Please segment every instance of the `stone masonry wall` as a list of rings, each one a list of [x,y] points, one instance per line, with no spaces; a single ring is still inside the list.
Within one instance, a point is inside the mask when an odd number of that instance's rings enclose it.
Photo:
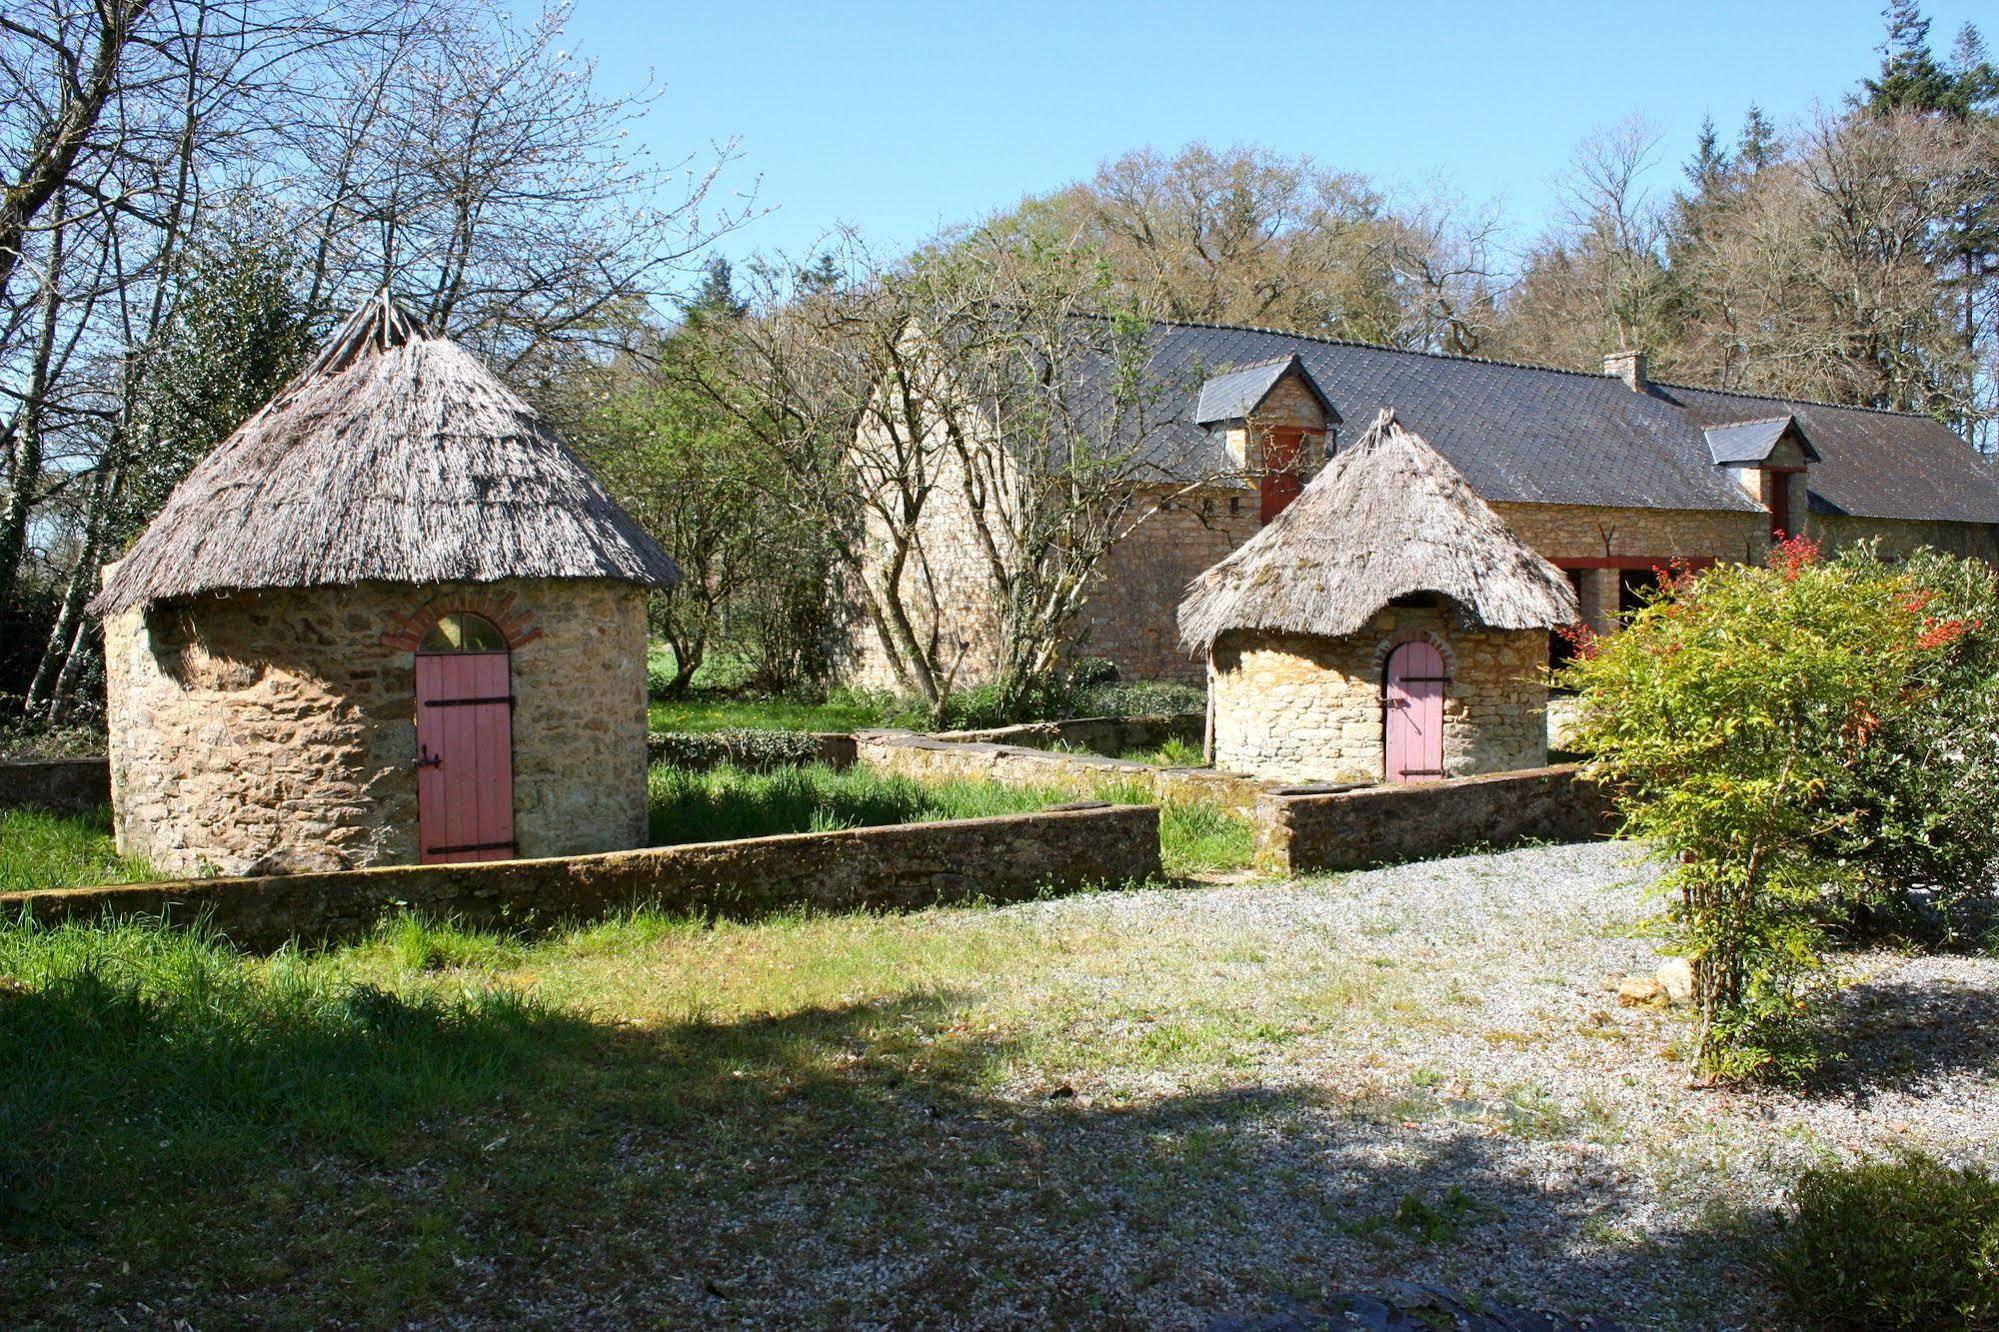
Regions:
[[[1525,543],[1550,560],[1614,557],[1700,557],[1730,560],[1761,560],[1768,545],[1769,518],[1766,513],[1659,509],[1612,509],[1583,506],[1506,503],[1492,503],[1491,508]]]
[[[1999,543],[1995,543],[1995,529],[1992,525],[1946,522],[1870,519],[1839,515],[1810,514],[1806,533],[1823,541],[1829,551],[1875,539],[1883,555],[1904,557],[1923,547],[1958,556],[1973,556],[1992,562],[1999,562]]]
[[[1209,495],[1180,497],[1145,519],[1131,536],[1110,551],[1099,568],[1094,591],[1077,618],[1071,656],[1106,657],[1117,664],[1124,678],[1201,683],[1205,667],[1178,645],[1176,613],[1188,583],[1259,529],[1257,499],[1254,490],[1220,489]],[[920,549],[912,555],[903,580],[903,598],[921,637],[937,632],[946,664],[955,668],[960,686],[991,679],[997,659],[998,618],[987,599],[990,582],[961,494],[941,485],[926,507],[920,530]],[[852,626],[845,677],[861,688],[892,690],[900,688],[874,627],[862,616]],[[879,549],[880,533],[873,533],[870,548]]]
[[[1190,582],[1256,533],[1260,525],[1257,494],[1252,490],[1221,490],[1207,496],[1182,498],[1148,518],[1129,539],[1110,550],[1100,568],[1095,591],[1079,615],[1076,654],[1111,659],[1126,678],[1201,684],[1205,678],[1205,664],[1178,642],[1177,611]]]
[[[206,913],[217,929],[242,948],[271,949],[290,941],[319,942],[358,938],[387,914],[406,909],[503,928],[594,918],[636,905],[655,905],[669,911],[746,917],[799,906],[822,911],[907,909],[968,900],[1020,901],[1050,889],[1068,890],[1152,879],[1160,874],[1157,808],[1097,805],[1014,816],[801,834],[553,859],[385,868],[355,871],[0,894],[0,913],[48,922],[142,915],[189,921]]]
[[[108,765],[101,756],[68,759],[0,761],[0,808],[33,807],[64,815],[88,813],[109,804],[110,792]]]
[[[563,855],[634,847],[645,831],[645,627],[643,590],[620,582],[515,580],[491,585],[421,588],[387,584],[230,594],[126,613],[105,624],[113,801],[120,848],[166,873],[284,873],[415,862],[418,857],[413,652],[387,643],[449,610],[473,611],[512,627],[515,836],[523,856]]]
[[[1213,698],[1216,766],[1267,780],[1302,782],[1376,782],[1385,771],[1382,665],[1394,645],[1421,637],[1440,647],[1451,680],[1444,695],[1444,768],[1449,777],[1536,767],[1546,763],[1546,698],[1547,636],[1544,632],[1473,630],[1460,626],[1455,611],[1441,607],[1388,607],[1358,633],[1337,639],[1283,634],[1229,633],[1216,642]]]
[[[1259,830],[1258,865],[1278,873],[1354,870],[1387,863],[1443,856],[1475,846],[1499,846],[1522,840],[1577,842],[1608,835],[1615,829],[1609,792],[1583,779],[1574,765],[1408,785],[1389,785],[1339,792],[1274,791],[1261,798],[1255,815]]]

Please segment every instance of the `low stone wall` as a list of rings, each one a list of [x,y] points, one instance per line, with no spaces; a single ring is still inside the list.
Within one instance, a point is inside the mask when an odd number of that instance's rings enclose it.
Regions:
[[[64,815],[79,814],[110,805],[109,762],[105,757],[0,762],[0,808],[33,807]]]
[[[929,738],[946,742],[1003,744],[1039,749],[1069,746],[1095,754],[1111,756],[1134,751],[1157,749],[1172,740],[1199,746],[1204,738],[1205,716],[1201,713],[1123,717],[1093,717],[1029,723],[998,728],[931,733]]]
[[[837,769],[852,766],[857,753],[853,735],[845,733],[737,730],[704,733],[652,732],[647,739],[647,764],[663,763],[695,771],[705,771],[725,763],[756,770],[819,762]]]
[[[1124,795],[1136,786],[1156,801],[1208,801],[1245,815],[1255,812],[1259,797],[1273,787],[1239,775],[1202,768],[1160,767],[1086,753],[1049,751],[1016,745],[957,741],[897,730],[875,730],[856,733],[858,760],[880,769],[927,782],[954,780],[991,780],[1014,786],[1045,786],[1085,793]]]
[[[1606,835],[1612,830],[1611,802],[1606,791],[1580,778],[1578,766],[1569,765],[1416,784],[1357,787],[1282,788],[1265,793],[1257,804],[1258,866],[1278,873],[1365,868],[1379,864],[1436,857],[1480,845],[1497,846],[1528,840],[1575,842]]]
[[[638,904],[655,904],[670,911],[746,917],[799,906],[825,910],[906,909],[976,899],[1019,900],[1039,893],[1156,877],[1160,872],[1157,808],[1087,804],[1024,815],[813,833],[553,859],[385,868],[256,878],[217,879],[0,894],[0,916],[16,918],[24,911],[41,922],[137,915],[188,921],[204,916],[239,946],[265,951],[294,939],[314,943],[356,938],[386,914],[405,908],[488,927],[589,919]]]

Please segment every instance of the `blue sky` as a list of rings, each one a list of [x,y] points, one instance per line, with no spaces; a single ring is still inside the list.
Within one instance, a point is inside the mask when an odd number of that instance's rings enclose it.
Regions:
[[[1522,243],[1552,215],[1551,179],[1590,130],[1642,114],[1664,134],[1654,188],[1672,188],[1705,113],[1731,134],[1752,99],[1782,125],[1836,100],[1875,67],[1882,28],[1879,0],[1761,3],[1660,0],[1647,4],[1269,3],[777,4],[577,1],[568,32],[608,89],[656,78],[667,91],[641,131],[662,157],[734,137],[743,155],[724,188],[750,189],[773,211],[723,243],[725,253],[774,248],[800,254],[831,225],[852,222],[883,248],[911,246],[945,223],[967,220],[1089,174],[1101,159],[1138,147],[1254,143],[1417,191],[1438,182],[1469,200],[1501,202]],[[1999,15],[1969,3],[1926,5],[1939,58],[1967,18],[1999,45]]]

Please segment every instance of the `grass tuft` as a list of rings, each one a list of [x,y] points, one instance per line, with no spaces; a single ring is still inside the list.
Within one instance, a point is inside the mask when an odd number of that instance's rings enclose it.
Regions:
[[[116,853],[109,809],[100,809],[85,815],[61,816],[34,810],[0,810],[0,892],[19,892],[110,883],[146,881],[156,876],[145,862]]]

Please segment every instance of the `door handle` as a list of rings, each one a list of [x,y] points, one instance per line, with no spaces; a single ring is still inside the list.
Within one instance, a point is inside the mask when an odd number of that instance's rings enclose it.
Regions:
[[[443,759],[442,755],[432,755],[428,750],[427,746],[420,746],[420,755],[414,765],[420,768],[429,767],[438,767],[442,765]]]

